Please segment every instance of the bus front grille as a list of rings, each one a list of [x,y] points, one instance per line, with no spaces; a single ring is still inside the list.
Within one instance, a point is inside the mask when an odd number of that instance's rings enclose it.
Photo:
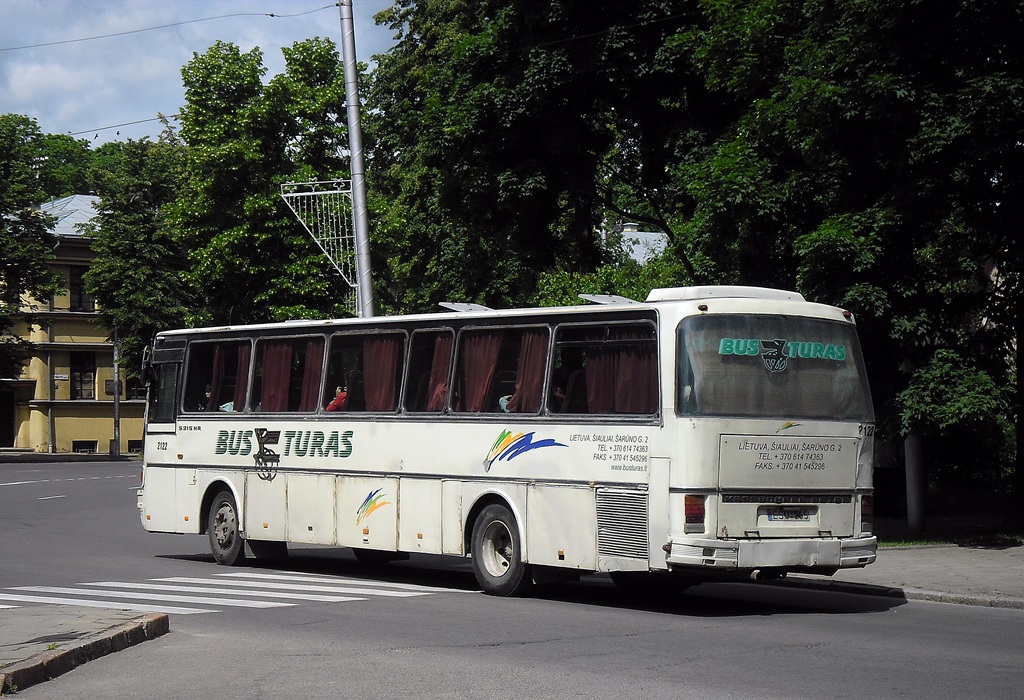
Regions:
[[[596,502],[598,533],[598,552],[600,556],[648,559],[649,553],[647,519],[647,492],[631,492],[616,490],[598,489]]]

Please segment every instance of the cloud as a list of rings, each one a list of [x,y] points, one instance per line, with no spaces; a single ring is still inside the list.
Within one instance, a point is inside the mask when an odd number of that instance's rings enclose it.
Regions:
[[[259,45],[270,77],[284,69],[281,48],[314,36],[328,37],[341,47],[339,10],[328,0],[57,0],[2,0],[4,20],[0,25],[0,104],[5,113],[25,114],[35,119],[45,133],[100,133],[99,141],[157,136],[162,126],[156,121],[109,130],[102,127],[155,118],[157,113],[175,114],[184,102],[180,70],[194,55],[203,53],[218,40],[234,43],[245,52]],[[386,52],[392,43],[391,30],[373,25],[372,16],[392,3],[388,0],[354,0],[357,54],[360,61],[370,62],[371,55]],[[86,41],[55,44],[50,43],[106,35],[115,35]]]

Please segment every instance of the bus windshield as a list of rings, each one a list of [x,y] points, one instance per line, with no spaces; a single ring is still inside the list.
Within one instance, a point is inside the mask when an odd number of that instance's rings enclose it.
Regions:
[[[860,347],[853,324],[799,316],[711,314],[684,319],[678,329],[677,392],[677,412],[687,415],[770,417],[862,421],[873,422],[873,410]]]

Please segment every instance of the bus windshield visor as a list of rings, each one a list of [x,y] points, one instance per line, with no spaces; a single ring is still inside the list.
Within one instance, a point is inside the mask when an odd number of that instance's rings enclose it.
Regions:
[[[863,360],[855,328],[851,323],[795,316],[722,314],[691,317],[681,323],[678,331],[677,412],[690,415],[739,416],[840,420],[873,422],[873,412]]]

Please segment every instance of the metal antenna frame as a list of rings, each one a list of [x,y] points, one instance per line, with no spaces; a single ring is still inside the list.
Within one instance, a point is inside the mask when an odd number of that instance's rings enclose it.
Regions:
[[[285,202],[351,290],[345,294],[344,304],[346,309],[357,316],[360,305],[355,234],[352,220],[353,214],[351,180],[328,180],[299,183],[285,183],[281,185],[281,195]]]

